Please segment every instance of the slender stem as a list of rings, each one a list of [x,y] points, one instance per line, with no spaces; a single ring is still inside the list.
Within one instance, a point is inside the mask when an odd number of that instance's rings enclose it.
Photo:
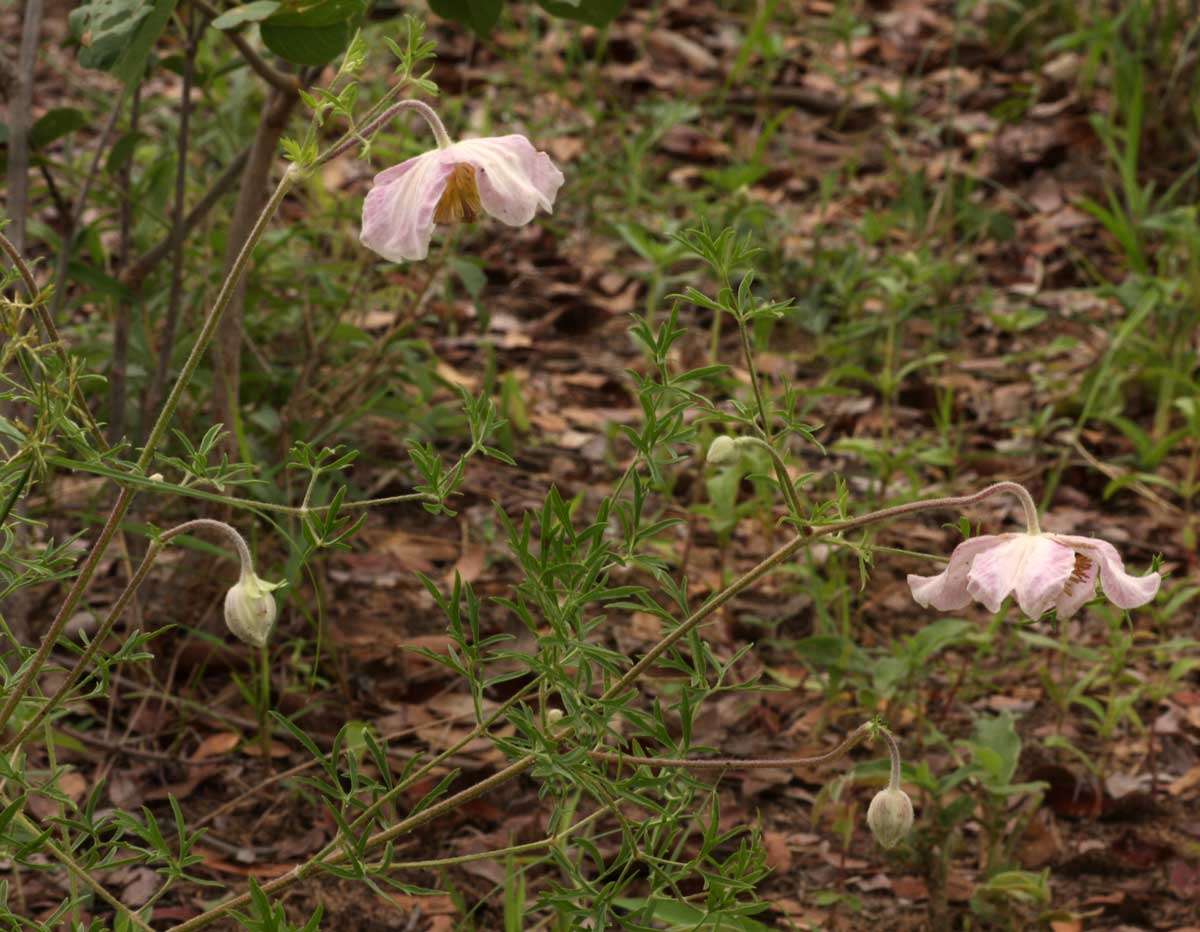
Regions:
[[[151,462],[187,386],[198,367],[224,313],[245,272],[254,249],[284,198],[299,176],[299,171],[289,166],[265,205],[224,281],[197,339],[157,418],[137,463],[138,469],[144,472]]]
[[[8,151],[6,211],[12,222],[14,235],[19,248],[25,246],[25,227],[28,214],[27,198],[28,194],[29,138],[32,122],[31,115],[38,47],[43,17],[43,0],[26,0],[13,85],[8,89]]]
[[[773,462],[777,478],[790,509],[797,520],[801,518],[802,510],[785,463],[774,446],[769,411],[761,387],[760,380],[753,354],[748,327],[743,317],[738,313],[736,317],[744,358],[748,369],[761,423],[762,438],[755,438],[769,453]]]
[[[869,735],[874,726],[868,722],[850,733],[837,747],[826,753],[813,756],[785,758],[714,758],[710,759],[645,757],[616,752],[590,751],[587,755],[594,759],[622,765],[661,767],[680,767],[695,770],[722,770],[731,769],[746,770],[797,767],[832,762],[845,754]]]
[[[225,167],[185,217],[182,226],[183,235],[185,239],[230,188],[240,176],[249,157],[250,146],[240,152]],[[121,272],[121,282],[132,288],[136,288],[171,250],[174,242],[174,228],[166,236]]]
[[[761,388],[746,322],[740,314],[735,314],[745,361],[747,365],[761,421],[761,428],[765,437],[769,441],[772,435],[769,413]]]
[[[139,432],[143,427],[148,415],[162,395],[169,369],[183,296],[184,250],[186,235],[184,220],[190,139],[191,98],[195,67],[198,28],[194,28],[189,14],[184,28],[185,42],[176,156],[177,160],[169,240],[171,253],[171,275],[167,306],[164,316],[162,339],[155,371],[147,397],[147,404],[142,410]]]
[[[890,761],[890,772],[888,789],[893,791],[900,790],[901,768],[901,759],[898,744],[895,737],[889,729],[880,725],[876,729],[883,735],[888,746]]]
[[[144,473],[150,464],[187,386],[200,363],[219,322],[248,265],[253,250],[280,204],[300,173],[290,167],[284,174],[256,222],[224,281],[191,352],[161,409],[136,465]],[[122,488],[104,525],[34,656],[0,708],[0,730],[4,727],[40,672],[63,629],[81,600],[105,550],[118,530],[133,498],[131,489]]]
[[[240,497],[223,495],[195,488],[168,483],[132,473],[127,473],[59,456],[48,456],[46,461],[62,467],[107,477],[117,483],[138,489],[150,490],[184,496],[240,508],[299,516],[306,514],[320,514],[329,510],[331,505],[315,505],[304,508]],[[433,493],[415,492],[396,495],[341,503],[340,510],[362,510],[392,504],[421,501],[440,501],[439,497]]]
[[[777,478],[789,507],[795,517],[799,518],[803,513],[800,501],[790,477],[786,464],[771,442],[755,436],[748,436],[740,439],[752,442],[766,451],[774,463]]]
[[[258,53],[236,30],[221,30],[242,56],[250,68],[272,86],[281,91],[294,93],[302,86],[295,76],[279,71],[266,62]],[[209,20],[215,19],[220,13],[204,0],[191,0],[192,4]]]
[[[363,850],[375,850],[388,842],[457,808],[467,802],[509,781],[532,768],[536,760],[535,755],[527,755],[485,780],[403,820],[388,829],[371,836],[363,844]],[[350,856],[344,848],[323,860],[314,857],[281,876],[261,885],[262,892],[271,895],[292,886],[311,875],[322,867],[334,866],[348,860]],[[244,893],[217,905],[200,915],[170,928],[169,932],[188,932],[208,926],[232,910],[245,906],[250,900],[250,893]]]
[[[361,128],[349,134],[345,138],[318,157],[316,165],[323,164],[343,154],[361,140],[368,138],[382,126],[403,111],[415,111],[423,117],[433,133],[440,150],[449,147],[452,142],[439,116],[428,104],[417,100],[403,100],[392,105]]]
[[[242,535],[234,528],[225,522],[217,520],[200,518],[187,521],[159,535],[158,540],[160,544],[164,544],[174,537],[187,533],[193,530],[204,529],[215,531],[225,536],[233,545],[239,559],[241,575],[253,572],[253,560],[248,546]]]
[[[1002,492],[1016,495],[1025,506],[1027,522],[1031,522],[1032,532],[1036,534],[1036,510],[1027,490],[1015,482],[1001,481],[969,495],[920,500],[878,510],[861,516],[823,525],[806,524],[796,537],[713,597],[652,648],[615,684],[602,696],[602,701],[611,699],[626,689],[665,652],[719,607],[812,541],[822,537],[921,511],[970,505]]]
[[[386,867],[390,871],[436,868],[529,853],[554,846],[598,819],[610,811],[612,805],[605,805],[555,835],[537,841],[491,850],[439,859],[381,864],[380,868]]]
[[[101,133],[88,170],[75,200],[70,214],[67,218],[54,276],[55,289],[51,298],[51,315],[56,317],[65,300],[67,275],[75,237],[103,156],[120,114],[123,110],[126,96],[130,93],[131,85],[125,85],[117,96],[114,106]]]
[[[0,232],[0,246],[13,264],[22,279],[31,301],[35,301],[38,293],[37,283],[22,255],[20,250],[7,236]],[[58,338],[48,334],[52,340]]]

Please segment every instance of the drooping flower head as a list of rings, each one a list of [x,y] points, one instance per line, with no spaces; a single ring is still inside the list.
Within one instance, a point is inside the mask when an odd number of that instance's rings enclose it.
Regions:
[[[438,140],[438,147],[377,174],[363,205],[361,243],[391,261],[425,259],[435,225],[472,221],[485,213],[512,227],[529,223],[539,208],[550,213],[564,177],[546,153],[536,150],[527,138],[517,134],[451,142],[437,116],[429,107],[407,100],[410,109],[417,109],[428,121]]]
[[[885,727],[880,725],[875,728],[887,742],[890,761],[890,772],[888,785],[874,796],[869,806],[866,820],[869,828],[881,847],[890,850],[906,838],[914,823],[914,809],[911,799],[901,787],[901,761],[898,744],[894,735]]]
[[[253,570],[244,567],[237,583],[227,591],[224,607],[225,620],[230,631],[243,641],[259,648],[266,643],[276,618],[277,608],[272,592],[284,583],[270,583],[257,576]]]
[[[1097,575],[1104,595],[1121,609],[1132,609],[1152,601],[1162,581],[1157,571],[1138,577],[1126,573],[1120,556],[1111,543],[1095,538],[1032,531],[978,536],[960,543],[953,552],[945,571],[935,576],[908,575],[908,584],[917,603],[943,611],[961,610],[974,599],[995,613],[1008,595],[1013,593],[1023,614],[1034,620],[1053,607],[1060,618],[1068,618],[1095,595]]]
[[[902,789],[888,787],[878,792],[873,798],[868,808],[867,825],[882,848],[891,849],[901,842],[908,834],[914,824],[914,809],[911,799]]]

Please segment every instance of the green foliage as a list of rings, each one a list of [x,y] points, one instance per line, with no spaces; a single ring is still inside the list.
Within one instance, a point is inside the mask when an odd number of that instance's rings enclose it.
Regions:
[[[302,65],[319,66],[327,64],[346,50],[365,12],[365,0],[283,0],[273,12],[260,21],[260,34],[267,47],[286,60]]]
[[[127,85],[141,79],[151,49],[165,28],[175,8],[176,0],[91,0],[71,11],[69,22],[72,33],[81,45],[79,60],[84,66],[112,72]]]
[[[430,9],[437,15],[465,26],[481,37],[489,36],[500,19],[505,0],[428,0]],[[552,16],[598,27],[606,26],[620,15],[628,0],[537,0],[537,5]]]

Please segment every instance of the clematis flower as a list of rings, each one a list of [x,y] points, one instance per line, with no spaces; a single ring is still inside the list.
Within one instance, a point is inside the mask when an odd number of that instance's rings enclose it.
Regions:
[[[435,225],[471,221],[485,213],[512,227],[530,223],[539,207],[550,213],[564,177],[546,153],[538,151],[525,136],[517,135],[463,140],[451,143],[442,130],[439,134],[439,147],[377,174],[363,205],[361,243],[391,261],[425,259]]]
[[[966,540],[956,547],[945,570],[936,576],[909,575],[907,580],[915,600],[921,605],[943,611],[961,610],[974,599],[996,613],[1009,593],[1014,593],[1022,613],[1034,620],[1053,607],[1061,618],[1068,618],[1095,595],[1097,574],[1105,597],[1122,609],[1134,609],[1154,599],[1162,579],[1156,571],[1139,577],[1126,573],[1120,556],[1110,543],[1096,538],[1037,532],[984,535]]]

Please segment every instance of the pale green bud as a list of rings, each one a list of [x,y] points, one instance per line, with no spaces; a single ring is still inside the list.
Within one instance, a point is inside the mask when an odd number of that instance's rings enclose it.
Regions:
[[[914,821],[914,812],[911,800],[903,790],[888,787],[877,793],[870,803],[867,815],[867,823],[878,843],[885,849],[893,848],[903,840],[911,829]]]
[[[722,466],[735,464],[740,456],[736,439],[726,435],[720,435],[713,440],[708,450],[706,459],[707,463],[716,466]]]
[[[224,609],[227,626],[239,639],[254,646],[261,647],[266,643],[276,617],[276,602],[270,591],[280,587],[284,583],[270,583],[261,579],[251,570],[244,569],[238,582],[227,592]]]

